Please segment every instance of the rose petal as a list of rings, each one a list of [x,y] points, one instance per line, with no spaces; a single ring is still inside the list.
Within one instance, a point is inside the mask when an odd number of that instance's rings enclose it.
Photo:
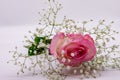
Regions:
[[[55,56],[57,56],[57,49],[59,49],[62,44],[63,44],[65,35],[63,34],[65,33],[59,33],[55,35],[52,40],[50,46],[50,53]]]
[[[82,39],[84,37],[80,34],[76,34],[72,33],[73,34],[66,34],[69,39],[73,41],[76,41]]]
[[[88,40],[94,44],[94,42],[93,38],[90,38],[92,37],[88,34],[84,35],[84,38]]]
[[[88,61],[92,59],[96,53],[96,49],[94,44],[92,42],[85,39],[81,41],[81,44],[88,48],[88,51],[86,56],[83,61]]]

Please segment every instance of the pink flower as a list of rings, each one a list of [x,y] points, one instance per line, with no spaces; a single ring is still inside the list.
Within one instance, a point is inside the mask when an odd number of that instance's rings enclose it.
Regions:
[[[55,35],[52,40],[50,46],[50,53],[56,57],[57,59],[58,57],[59,62],[62,63],[67,66],[67,65],[72,66],[78,66],[83,62],[89,61],[89,60],[93,59],[96,53],[96,48],[94,44],[94,41],[89,34],[84,35],[82,34],[66,34],[66,35],[63,33],[59,33]]]

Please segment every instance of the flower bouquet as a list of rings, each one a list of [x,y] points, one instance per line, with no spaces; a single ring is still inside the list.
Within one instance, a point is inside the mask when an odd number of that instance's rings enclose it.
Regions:
[[[49,80],[64,80],[71,75],[79,75],[80,79],[87,78],[91,78],[89,77],[95,78],[100,76],[102,71],[110,69],[120,69],[120,63],[119,65],[120,58],[120,54],[119,56],[120,51],[117,49],[119,49],[119,45],[115,44],[109,44],[116,40],[115,39],[114,35],[119,33],[118,32],[112,29],[111,26],[114,22],[113,21],[107,24],[103,19],[96,23],[98,24],[93,26],[88,25],[91,24],[95,21],[91,20],[81,22],[77,22],[64,16],[62,21],[61,22],[57,22],[58,16],[59,16],[59,12],[62,8],[61,4],[59,3],[55,0],[48,0],[47,2],[49,6],[49,8],[45,10],[44,8],[41,14],[40,12],[41,18],[39,23],[40,27],[36,29],[36,32],[32,33],[32,31],[28,32],[33,35],[29,37],[25,35],[25,40],[26,44],[23,46],[28,50],[27,54],[25,53],[20,53],[16,46],[14,51],[10,51],[10,53],[13,53],[13,59],[9,61],[8,62],[8,63],[12,61],[16,65],[20,67],[20,69],[17,73],[18,75],[25,72],[25,70],[32,71],[33,71],[33,75],[36,75],[41,74],[47,78]]]

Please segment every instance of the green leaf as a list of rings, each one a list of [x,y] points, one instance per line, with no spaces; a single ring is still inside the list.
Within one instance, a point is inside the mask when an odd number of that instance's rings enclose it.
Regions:
[[[43,53],[44,53],[44,52],[47,48],[46,47],[42,47],[38,48],[39,42],[42,41],[45,45],[46,43],[46,45],[51,43],[51,39],[47,39],[46,37],[48,36],[40,37],[36,36],[32,45],[30,46],[26,46],[24,47],[28,48],[28,55],[30,56],[39,55]],[[36,52],[36,53],[35,54],[35,52]]]
[[[45,44],[50,44],[51,43],[51,39],[47,39],[43,41]]]
[[[43,47],[36,49],[37,53],[38,54],[42,54],[43,52],[43,50],[44,52],[46,48],[44,47]]]
[[[35,37],[35,39],[34,40],[36,45],[39,45],[40,39],[40,37]]]
[[[30,56],[35,55],[34,52],[36,48],[34,44],[33,43],[31,47],[29,47],[28,52],[29,57]]]

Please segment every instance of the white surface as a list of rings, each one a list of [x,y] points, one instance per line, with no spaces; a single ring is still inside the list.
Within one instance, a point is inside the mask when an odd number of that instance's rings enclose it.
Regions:
[[[120,0],[59,0],[57,1],[61,2],[64,8],[63,7],[62,14],[63,14],[67,15],[70,19],[71,18],[78,20],[95,19],[105,19],[110,20],[119,19],[120,17]],[[1,26],[5,25],[9,26],[10,25],[36,25],[38,22],[39,17],[38,12],[42,9],[48,7],[45,4],[45,2],[48,0],[0,0],[0,24]]]
[[[14,46],[20,46],[19,51],[23,51],[21,48],[23,44],[22,45],[23,36],[27,34],[28,30],[30,30],[34,31],[34,30],[36,26],[28,27],[32,25],[37,25],[39,17],[40,16],[36,13],[40,11],[41,11],[42,8],[45,8],[44,4],[45,4],[44,0],[0,0],[0,79],[3,80],[46,80],[42,77],[38,76],[34,76],[34,77],[28,74],[17,76],[16,73],[18,69],[17,67],[12,64],[7,64],[6,62],[11,59],[11,54],[8,53],[9,50],[14,50]],[[80,21],[91,19],[96,20],[103,19],[107,19],[105,20],[110,21],[114,20],[115,22],[115,29],[116,29],[120,30],[120,4],[119,6],[120,0],[58,0],[62,2],[64,8],[61,13],[63,14],[58,18],[62,18],[61,16],[65,14],[66,15],[70,18]],[[92,80],[120,80],[120,71],[116,71],[107,71],[102,73],[102,76],[96,79],[89,79]],[[72,77],[67,80],[79,80],[74,77],[72,75]]]

